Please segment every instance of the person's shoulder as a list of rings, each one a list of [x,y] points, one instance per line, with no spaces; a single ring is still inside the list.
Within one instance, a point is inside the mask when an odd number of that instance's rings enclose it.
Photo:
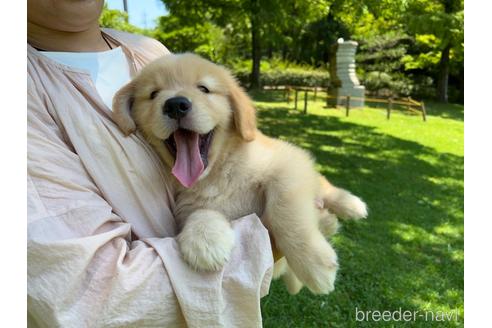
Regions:
[[[152,57],[157,57],[171,53],[163,44],[156,40],[152,38],[146,36],[108,28],[103,28],[103,31],[118,41],[122,42],[134,52],[138,52],[144,55]]]

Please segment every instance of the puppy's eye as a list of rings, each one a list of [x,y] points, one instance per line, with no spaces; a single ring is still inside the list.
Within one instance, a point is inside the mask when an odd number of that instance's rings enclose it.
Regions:
[[[154,99],[158,94],[159,92],[160,91],[157,90],[153,91],[150,95],[150,99]]]
[[[198,85],[198,89],[204,93],[208,93],[206,94],[210,93],[210,90],[206,87],[203,85]]]

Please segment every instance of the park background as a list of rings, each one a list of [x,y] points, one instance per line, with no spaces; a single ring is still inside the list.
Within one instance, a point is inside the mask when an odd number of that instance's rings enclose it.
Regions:
[[[314,296],[304,289],[298,296],[289,296],[280,282],[274,282],[269,295],[261,300],[265,327],[326,327],[393,326],[402,322],[356,322],[355,310],[402,310],[457,313],[458,320],[439,322],[444,327],[464,326],[463,294],[464,253],[463,228],[464,35],[464,2],[454,0],[200,0],[127,0],[125,13],[124,1],[111,0],[107,3],[100,21],[102,26],[147,35],[160,41],[173,52],[192,51],[230,68],[256,101],[260,129],[269,135],[292,142],[310,151],[317,160],[319,171],[331,181],[361,196],[369,205],[370,215],[367,221],[345,223],[333,243],[338,252],[341,265],[335,291],[327,296]],[[381,107],[369,103],[363,109],[353,110],[348,117],[343,110],[326,107],[325,92],[310,96],[308,113],[296,110],[283,91],[265,90],[264,86],[320,87],[323,91],[330,85],[329,62],[334,55],[330,47],[340,37],[359,42],[356,58],[357,74],[369,97],[410,97],[426,102],[427,122],[403,108],[395,108],[389,121]],[[421,318],[407,325],[425,327],[437,324]]]

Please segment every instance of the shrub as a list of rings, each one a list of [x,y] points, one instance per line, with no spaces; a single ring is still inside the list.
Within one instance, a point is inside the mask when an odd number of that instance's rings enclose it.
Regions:
[[[262,60],[260,79],[261,85],[276,86],[290,85],[294,86],[327,87],[329,84],[329,73],[325,68],[316,69],[310,66],[304,65],[300,65],[283,61],[276,59],[270,61]],[[242,85],[248,85],[251,71],[251,61],[241,61],[233,64],[231,69]]]
[[[361,84],[365,86],[366,90],[371,94],[380,95],[381,92],[385,92],[385,96],[408,96],[412,94],[415,87],[413,81],[405,75],[397,73],[391,74],[377,71],[373,71],[365,74],[361,80]]]
[[[414,89],[412,95],[418,99],[425,98],[429,98],[431,99],[436,97],[436,88],[434,80],[430,77],[425,75],[411,75],[411,77],[414,82]]]

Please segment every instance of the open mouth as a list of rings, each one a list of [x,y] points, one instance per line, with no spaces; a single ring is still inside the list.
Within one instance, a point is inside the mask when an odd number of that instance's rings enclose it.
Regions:
[[[184,187],[191,187],[198,179],[201,174],[208,165],[208,154],[213,134],[213,130],[205,134],[200,134],[196,132],[180,128],[173,133],[168,139],[164,140],[166,146],[175,159],[175,163],[172,172]]]

